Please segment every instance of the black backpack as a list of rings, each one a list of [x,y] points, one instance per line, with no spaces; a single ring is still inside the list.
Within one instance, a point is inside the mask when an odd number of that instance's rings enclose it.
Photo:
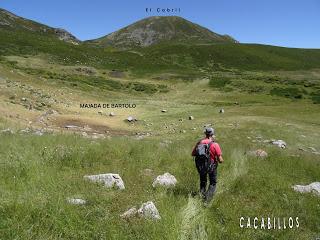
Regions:
[[[195,161],[204,163],[207,167],[211,161],[210,152],[210,148],[213,143],[212,141],[206,144],[201,143],[201,142],[197,144],[196,148]]]

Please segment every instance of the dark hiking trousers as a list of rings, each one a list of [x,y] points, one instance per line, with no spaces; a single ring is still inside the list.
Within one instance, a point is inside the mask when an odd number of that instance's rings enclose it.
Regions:
[[[210,201],[213,197],[214,193],[216,189],[217,179],[217,171],[218,163],[211,163],[213,162],[208,163],[205,161],[196,159],[195,163],[199,174],[200,180],[200,191],[206,201]],[[209,187],[207,191],[207,179],[209,175]]]

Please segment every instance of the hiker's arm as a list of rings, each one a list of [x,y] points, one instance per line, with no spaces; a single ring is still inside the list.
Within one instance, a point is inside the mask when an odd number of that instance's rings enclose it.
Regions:
[[[214,145],[216,153],[218,157],[218,161],[219,163],[223,163],[224,159],[223,161],[222,153],[221,149],[218,143],[215,143]]]
[[[192,151],[191,155],[194,156],[196,155],[196,146],[195,146]]]
[[[194,147],[191,154],[192,156],[196,156],[196,149],[197,145],[201,142],[200,141],[198,142],[197,143]]]

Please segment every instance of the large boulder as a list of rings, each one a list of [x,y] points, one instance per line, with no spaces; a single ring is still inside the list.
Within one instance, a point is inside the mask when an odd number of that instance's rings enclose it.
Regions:
[[[174,187],[176,185],[177,181],[175,177],[169,173],[165,173],[162,175],[157,176],[152,185],[154,187],[160,186],[169,187]]]
[[[314,182],[308,185],[297,185],[293,186],[293,189],[298,192],[303,193],[314,193],[319,196],[320,196],[320,182]]]
[[[270,142],[274,145],[278,145],[277,146],[283,149],[286,148],[286,144],[287,146],[286,142],[285,142],[282,140],[277,140]]]
[[[111,188],[115,187],[114,188],[122,190],[125,189],[124,183],[122,179],[119,174],[107,173],[106,174],[90,175],[88,175],[84,176],[84,178],[94,182],[103,183],[105,187]]]

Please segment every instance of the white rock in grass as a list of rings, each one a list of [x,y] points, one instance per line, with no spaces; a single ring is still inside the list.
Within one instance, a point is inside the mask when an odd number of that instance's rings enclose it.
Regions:
[[[138,120],[134,117],[130,116],[126,119],[128,122],[134,122]]]
[[[268,157],[268,153],[265,151],[261,149],[258,149],[254,151],[249,151],[247,154],[247,155],[260,158],[264,158]]]
[[[308,147],[308,149],[309,149],[313,152],[317,152],[317,150],[313,147]]]
[[[274,145],[278,145],[277,146],[283,149],[286,148],[286,144],[287,146],[286,142],[285,142],[282,140],[274,140],[276,141],[272,141],[273,146]]]
[[[92,175],[88,175],[84,176],[84,178],[94,182],[103,183],[105,187],[112,188],[114,187],[121,190],[125,189],[124,183],[122,179],[119,174],[108,173],[106,174]]]
[[[157,176],[157,177],[154,181],[152,185],[154,187],[158,186],[173,187],[176,185],[177,181],[175,177],[169,173],[165,173],[162,175]]]
[[[138,214],[143,217],[149,219],[156,220],[160,220],[161,218],[161,217],[156,207],[152,201],[148,201],[148,202],[142,204],[139,210],[138,209]]]
[[[319,196],[320,196],[320,182],[314,182],[308,185],[297,185],[293,186],[293,189],[298,192],[303,193],[314,193]]]
[[[85,200],[78,198],[67,198],[67,202],[74,205],[82,205],[86,204],[86,200]]]
[[[127,219],[137,216],[138,212],[137,208],[135,207],[133,207],[131,208],[119,216],[122,217],[120,218]]]
[[[5,129],[0,131],[3,133],[7,133],[12,134],[14,133],[13,130],[12,130],[9,128]]]

